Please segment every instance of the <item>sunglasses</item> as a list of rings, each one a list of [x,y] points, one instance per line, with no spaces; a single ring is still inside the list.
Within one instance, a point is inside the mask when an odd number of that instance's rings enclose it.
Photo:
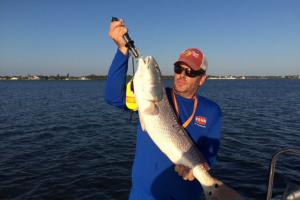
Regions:
[[[197,71],[190,68],[183,68],[182,66],[178,65],[174,65],[174,71],[176,74],[180,74],[184,71],[185,71],[185,75],[189,77],[193,77],[200,76],[206,73],[205,72],[205,71],[201,69],[202,70],[197,70]]]

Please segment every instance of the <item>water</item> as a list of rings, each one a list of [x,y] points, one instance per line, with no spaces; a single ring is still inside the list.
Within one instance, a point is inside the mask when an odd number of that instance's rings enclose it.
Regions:
[[[44,199],[127,199],[131,183],[131,166],[135,148],[136,120],[129,123],[129,113],[110,107],[104,102],[103,93],[105,81],[0,81],[0,199],[24,200],[29,199],[39,200]],[[227,184],[238,190],[248,199],[265,199],[269,164],[272,154],[283,147],[300,147],[300,80],[209,80],[201,90],[201,94],[214,100],[221,106],[223,113],[222,143],[216,168],[213,173]],[[284,190],[286,182],[290,182],[300,184],[300,161],[299,157],[288,156],[279,160],[277,166],[273,196],[279,196]]]

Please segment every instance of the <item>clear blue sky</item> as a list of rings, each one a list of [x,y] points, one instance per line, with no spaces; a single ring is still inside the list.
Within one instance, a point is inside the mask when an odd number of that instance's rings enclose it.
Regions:
[[[209,75],[277,75],[300,74],[300,0],[228,0],[224,1],[220,0],[204,1],[200,0],[172,1],[154,0],[150,1],[136,0],[119,1],[113,0],[0,0],[0,75],[17,75],[38,74],[53,75],[70,73],[70,75],[107,74],[109,66],[116,50],[116,46],[107,35],[111,18],[113,16],[125,19],[129,32],[137,47],[143,55],[152,55],[156,57],[164,74],[172,74],[172,65],[180,52],[189,47],[197,47],[203,50],[207,56],[209,64]]]

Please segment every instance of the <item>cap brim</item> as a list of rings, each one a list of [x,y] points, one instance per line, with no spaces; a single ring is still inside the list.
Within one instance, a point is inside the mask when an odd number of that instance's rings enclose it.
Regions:
[[[197,71],[202,69],[200,68],[199,70],[198,66],[197,66],[189,61],[189,60],[181,58],[181,59],[175,62],[174,65],[184,64],[191,68],[192,69]]]

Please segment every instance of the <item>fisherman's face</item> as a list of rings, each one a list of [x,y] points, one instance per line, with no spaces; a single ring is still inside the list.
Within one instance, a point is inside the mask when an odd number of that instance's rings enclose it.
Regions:
[[[194,96],[197,92],[200,86],[204,84],[205,80],[205,76],[202,76],[190,77],[186,75],[184,70],[179,74],[175,73],[173,81],[173,86],[176,92],[180,95],[186,98],[193,98]],[[189,67],[183,64],[179,65],[184,68],[189,68]]]

